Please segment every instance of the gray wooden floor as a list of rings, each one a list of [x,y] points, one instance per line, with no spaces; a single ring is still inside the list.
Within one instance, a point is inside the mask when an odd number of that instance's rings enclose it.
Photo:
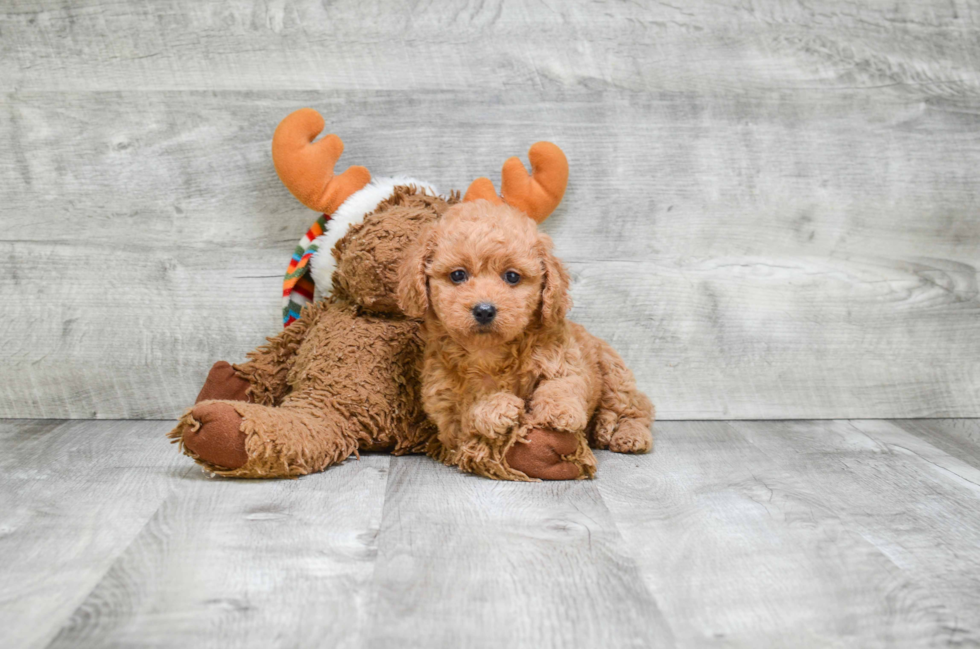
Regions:
[[[2,647],[179,646],[470,647],[785,646],[977,646],[980,641],[980,420],[660,422],[656,453],[638,458],[602,453],[597,481],[531,485],[494,482],[463,475],[423,457],[371,455],[304,479],[266,482],[212,480],[163,440],[169,421],[77,421],[0,420],[0,643]]]

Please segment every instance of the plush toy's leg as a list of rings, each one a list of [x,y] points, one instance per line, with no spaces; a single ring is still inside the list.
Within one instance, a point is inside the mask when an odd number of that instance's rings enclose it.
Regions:
[[[506,463],[513,469],[521,472],[530,478],[544,480],[572,480],[593,477],[596,467],[595,459],[583,435],[537,428],[528,431],[524,437],[517,440],[505,454]]]
[[[181,443],[183,450],[207,469],[217,474],[233,477],[268,478],[304,475],[322,470],[349,457],[358,448],[358,437],[343,415],[319,399],[305,394],[295,401],[279,407],[228,401],[207,401],[197,404],[184,415],[169,437]]]
[[[228,470],[238,469],[248,462],[248,455],[245,444],[245,434],[240,431],[242,419],[230,402],[208,401],[197,405],[184,416],[171,436],[180,442],[185,453],[207,466],[218,467]],[[180,429],[179,439],[174,433]]]
[[[218,361],[212,367],[203,386],[194,403],[209,400],[252,401],[247,391],[250,386],[250,382],[239,374],[232,365],[224,361]]]
[[[266,405],[279,405],[290,390],[287,379],[296,357],[296,353],[310,328],[315,324],[325,306],[323,302],[306,305],[299,318],[275,336],[267,338],[267,343],[247,354],[248,361],[234,366],[235,373],[250,384],[247,390],[250,402]],[[211,397],[225,399],[229,397]]]
[[[651,428],[655,410],[648,398],[637,389],[633,375],[620,356],[605,341],[600,341],[600,366],[602,373],[602,390],[599,406],[591,422],[589,438],[593,447],[623,453],[645,453],[651,450],[653,443]]]
[[[546,429],[524,427],[516,431],[506,439],[498,442],[475,436],[469,438],[454,448],[448,448],[441,445],[430,447],[429,454],[447,464],[456,466],[466,472],[498,480],[522,481],[587,479],[595,476],[596,462],[585,435]]]

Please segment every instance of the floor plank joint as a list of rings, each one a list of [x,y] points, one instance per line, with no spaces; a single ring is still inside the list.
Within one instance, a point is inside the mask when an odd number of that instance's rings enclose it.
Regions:
[[[655,453],[638,457],[601,452],[595,481],[529,484],[496,482],[460,473],[423,456],[393,457],[373,453],[299,480],[251,481],[208,478],[163,437],[172,422],[0,420],[0,488],[12,497],[0,499],[0,644],[13,647],[182,646],[511,647],[681,646],[826,646],[881,647],[948,642],[965,646],[980,641],[980,474],[973,460],[980,449],[980,420],[862,420],[659,422]]]

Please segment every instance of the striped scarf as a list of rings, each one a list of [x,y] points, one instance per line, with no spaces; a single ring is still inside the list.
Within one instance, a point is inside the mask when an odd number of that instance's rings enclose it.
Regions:
[[[283,317],[284,327],[287,327],[299,317],[303,307],[314,299],[315,285],[309,274],[309,266],[311,258],[318,251],[318,245],[313,242],[326,231],[326,223],[331,219],[331,215],[322,214],[306,233],[295,249],[287,268],[283,284]]]

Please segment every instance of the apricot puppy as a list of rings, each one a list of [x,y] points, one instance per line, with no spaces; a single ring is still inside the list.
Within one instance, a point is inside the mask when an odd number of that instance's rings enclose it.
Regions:
[[[423,408],[438,428],[438,438],[445,450],[442,460],[468,471],[510,480],[589,478],[595,474],[595,460],[590,447],[628,453],[642,453],[651,450],[653,406],[636,387],[634,377],[619,355],[606,343],[564,317],[570,305],[567,271],[553,254],[551,238],[538,232],[536,222],[509,205],[477,200],[454,205],[422,234],[399,271],[399,303],[409,317],[424,317],[425,350],[421,380]]]

